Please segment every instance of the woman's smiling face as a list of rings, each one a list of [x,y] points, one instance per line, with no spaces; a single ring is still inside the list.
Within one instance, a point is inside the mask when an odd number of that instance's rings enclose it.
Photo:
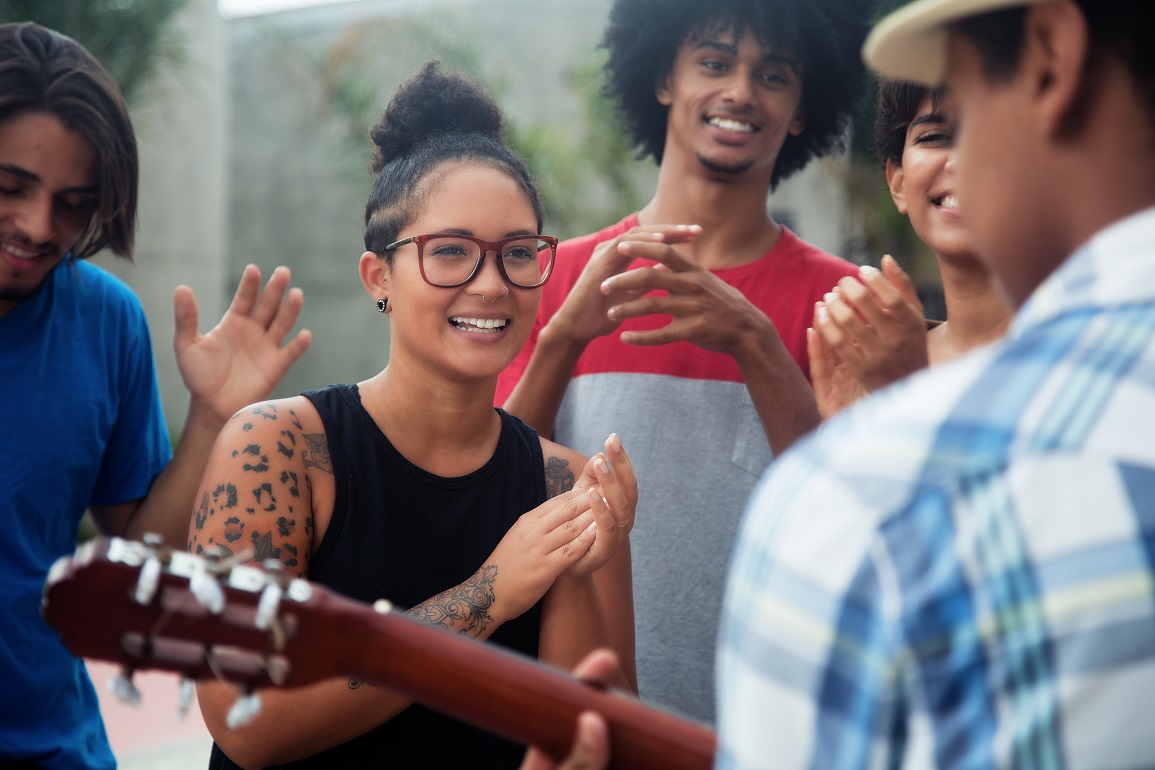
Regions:
[[[442,288],[429,285],[421,276],[416,244],[408,244],[395,250],[391,269],[381,260],[391,306],[391,361],[410,360],[455,377],[495,377],[513,360],[527,339],[536,318],[542,288],[526,289],[512,286],[503,278],[493,253],[486,254],[477,277],[462,287]],[[537,218],[532,204],[517,181],[504,172],[483,163],[455,163],[436,169],[415,218],[398,233],[398,240],[422,234],[455,233],[492,241],[519,235],[537,235]]]
[[[892,160],[887,160],[886,175],[892,197],[898,210],[908,216],[915,232],[941,260],[971,260],[975,258],[972,239],[961,219],[956,195],[954,175],[953,132],[935,98],[929,91],[921,101],[916,113],[907,128],[901,167]]]

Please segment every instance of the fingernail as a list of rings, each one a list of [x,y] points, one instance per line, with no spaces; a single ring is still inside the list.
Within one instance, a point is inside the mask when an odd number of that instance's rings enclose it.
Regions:
[[[824,295],[824,300],[827,304],[835,301],[838,299],[838,295],[832,292],[829,292]]]
[[[610,433],[610,444],[612,449],[617,452],[622,452],[622,444],[619,436],[615,433]]]
[[[591,487],[587,492],[588,495],[592,501],[595,501],[604,499],[601,495],[595,488]]]
[[[608,467],[603,456],[599,454],[595,460],[595,467],[600,471],[604,472],[608,472]]]
[[[585,533],[590,534],[595,534],[597,527],[596,522],[591,522],[585,531]]]
[[[817,316],[820,322],[826,322],[829,318],[829,312],[827,308],[823,305],[818,308],[817,312]]]
[[[860,277],[864,278],[871,275],[879,273],[878,269],[870,265],[864,265],[860,267],[859,273]]]

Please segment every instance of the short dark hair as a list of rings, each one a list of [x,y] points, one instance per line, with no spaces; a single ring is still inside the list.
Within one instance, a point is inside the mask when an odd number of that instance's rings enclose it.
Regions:
[[[503,142],[502,135],[503,118],[499,107],[479,83],[463,75],[442,72],[437,61],[429,61],[419,73],[401,85],[370,133],[374,148],[371,169],[376,178],[366,206],[364,241],[366,250],[383,256],[391,262],[392,254],[384,249],[414,217],[428,185],[424,183],[432,173],[451,162],[479,162],[508,174],[519,185],[534,209],[538,232],[543,227],[544,215],[539,194],[526,163]]]
[[[604,95],[614,104],[641,158],[651,156],[660,164],[664,150],[668,109],[657,101],[655,89],[671,69],[680,46],[693,34],[725,28],[740,34],[748,30],[765,46],[791,50],[801,61],[803,74],[802,107],[806,121],[801,136],[788,135],[777,159],[769,188],[805,167],[811,159],[843,149],[848,124],[860,106],[867,79],[859,51],[872,20],[872,0],[687,0],[614,0],[601,44],[608,52]]]
[[[1150,36],[1155,27],[1155,3],[1150,0],[1072,0],[1082,13],[1088,25],[1092,56],[1111,56],[1118,59],[1129,71],[1150,115],[1155,121],[1155,49]],[[956,22],[949,28],[971,42],[979,52],[984,74],[988,81],[995,83],[1007,80],[1017,72],[1025,41],[1026,7],[1018,7],[974,16]]]
[[[884,77],[878,79],[878,98],[874,124],[873,151],[884,165],[888,160],[901,168],[908,130],[911,123],[918,115],[919,108],[926,97],[930,94],[933,110],[938,111],[942,90],[929,88],[916,83]]]
[[[92,147],[97,185],[97,202],[92,215],[74,245],[72,255],[79,259],[87,258],[108,246],[119,256],[131,260],[133,250],[139,173],[136,140],[126,106],[118,88],[103,66],[82,46],[73,39],[33,23],[0,24],[0,123],[28,112],[41,112],[55,116],[69,130],[82,134]]]

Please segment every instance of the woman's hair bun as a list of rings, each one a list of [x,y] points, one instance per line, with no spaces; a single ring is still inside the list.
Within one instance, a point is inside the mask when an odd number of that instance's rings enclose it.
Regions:
[[[372,173],[379,173],[391,160],[405,155],[418,145],[438,135],[453,132],[479,134],[501,141],[502,117],[500,109],[482,85],[465,75],[443,72],[437,59],[426,63],[420,72],[401,85],[379,120],[372,127],[369,134],[374,147],[372,165]]]

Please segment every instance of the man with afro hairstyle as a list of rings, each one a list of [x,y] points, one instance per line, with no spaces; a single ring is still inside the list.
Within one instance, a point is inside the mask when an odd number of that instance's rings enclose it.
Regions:
[[[580,451],[596,451],[607,431],[616,431],[630,449],[641,488],[637,521],[631,539],[636,618],[610,618],[617,650],[636,648],[636,675],[642,699],[708,723],[714,719],[713,655],[725,574],[741,510],[759,476],[775,456],[820,422],[807,374],[806,330],[816,301],[857,267],[807,244],[767,214],[766,194],[813,159],[839,150],[866,79],[858,51],[869,27],[869,4],[856,0],[720,0],[615,0],[602,43],[608,52],[606,94],[615,103],[638,152],[659,162],[657,190],[644,208],[600,232],[561,243],[530,341],[499,381],[497,402],[538,429]],[[634,662],[628,652],[622,666],[632,675]]]

